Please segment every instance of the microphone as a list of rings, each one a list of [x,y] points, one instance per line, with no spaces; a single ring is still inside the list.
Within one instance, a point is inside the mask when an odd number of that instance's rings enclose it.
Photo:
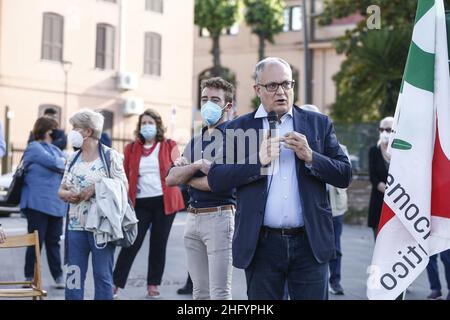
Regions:
[[[270,111],[268,114],[267,118],[269,123],[269,129],[270,127],[269,135],[270,137],[275,136],[275,131],[277,128],[278,116],[276,112],[274,111]]]

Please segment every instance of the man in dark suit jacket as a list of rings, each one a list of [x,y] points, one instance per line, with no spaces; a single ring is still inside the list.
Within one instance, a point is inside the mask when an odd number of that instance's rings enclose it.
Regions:
[[[331,209],[326,191],[326,183],[342,188],[348,187],[351,179],[351,166],[347,157],[340,147],[335,135],[332,123],[327,116],[303,110],[293,105],[293,91],[292,70],[287,62],[278,58],[267,58],[257,64],[255,90],[262,103],[258,110],[235,119],[228,124],[222,157],[214,162],[208,175],[209,188],[215,193],[237,187],[237,205],[233,243],[233,265],[246,270],[248,299],[283,299],[286,285],[291,299],[328,299],[328,263],[335,255],[335,248]],[[266,115],[274,110],[278,117],[278,135],[257,135],[257,142],[246,138],[243,144],[238,142],[238,130],[246,132],[266,130],[270,127]]]

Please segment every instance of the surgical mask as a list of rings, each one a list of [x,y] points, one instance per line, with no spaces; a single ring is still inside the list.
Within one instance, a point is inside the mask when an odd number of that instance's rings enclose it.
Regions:
[[[141,128],[140,133],[144,138],[146,140],[151,140],[156,136],[157,130],[156,125],[152,124],[148,124],[146,125],[142,125]]]
[[[81,148],[85,139],[80,132],[76,131],[77,130],[73,130],[69,132],[68,136],[68,140],[73,147],[76,148]]]
[[[390,135],[391,134],[385,131],[384,131],[380,133],[379,138],[382,143],[388,143],[389,141]]]
[[[217,104],[210,101],[207,101],[201,108],[201,115],[204,121],[208,126],[212,126],[216,124],[222,117],[222,112],[224,108],[226,107],[222,108],[218,105]]]

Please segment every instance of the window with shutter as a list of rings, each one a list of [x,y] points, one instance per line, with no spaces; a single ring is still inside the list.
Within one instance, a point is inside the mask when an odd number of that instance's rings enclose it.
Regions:
[[[294,31],[298,31],[302,29],[302,7],[300,6],[292,6],[290,7],[286,7],[284,11],[284,24],[283,31],[285,32]]]
[[[44,13],[43,18],[43,25],[41,54],[41,58],[45,60],[61,61],[63,58],[63,51],[64,29],[64,18],[60,15],[53,13]]]
[[[113,26],[106,24],[98,24],[97,27],[96,51],[96,55],[95,64],[96,68],[105,69],[114,69],[114,62],[115,40],[115,30]]]
[[[161,74],[161,37],[158,33],[149,32],[145,34],[144,59],[144,74],[160,76]]]
[[[146,10],[160,13],[163,13],[163,0],[146,0]]]

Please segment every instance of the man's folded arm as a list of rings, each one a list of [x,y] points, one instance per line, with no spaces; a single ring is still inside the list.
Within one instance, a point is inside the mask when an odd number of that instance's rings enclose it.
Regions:
[[[244,159],[241,163],[243,162],[244,164],[233,163],[229,164],[224,161],[220,164],[213,162],[208,175],[208,184],[213,192],[222,192],[251,183],[264,177],[262,174],[262,167],[257,154]]]

